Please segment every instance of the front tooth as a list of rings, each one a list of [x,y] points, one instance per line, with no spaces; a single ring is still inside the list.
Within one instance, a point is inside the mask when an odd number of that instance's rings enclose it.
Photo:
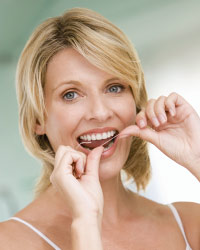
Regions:
[[[95,134],[92,134],[91,137],[92,140],[96,140],[96,138]]]
[[[89,135],[87,135],[87,140],[90,141],[91,141],[91,136]]]
[[[102,136],[102,139],[107,139],[107,133],[105,131]]]
[[[86,135],[80,136],[80,139],[88,141],[95,140],[100,140],[109,138],[115,135],[116,133],[117,132],[113,130],[111,131],[101,133],[103,134],[97,133],[99,134],[94,134],[88,135],[90,134]]]
[[[101,134],[97,133],[99,134],[96,134],[96,140],[102,140],[103,139]]]
[[[111,136],[114,136],[114,133],[116,132],[112,131],[111,132]]]

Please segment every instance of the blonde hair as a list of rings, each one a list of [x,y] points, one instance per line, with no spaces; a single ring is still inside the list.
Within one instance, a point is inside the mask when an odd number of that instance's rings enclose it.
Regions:
[[[19,108],[19,124],[20,130],[25,147],[31,154],[43,162],[43,170],[39,180],[36,186],[36,196],[45,191],[50,184],[50,176],[53,170],[54,162],[54,152],[46,135],[39,136],[35,132],[35,127],[37,123],[43,126],[45,121],[44,87],[45,81],[45,76],[49,60],[60,50],[70,47],[76,50],[95,66],[128,82],[131,87],[138,111],[147,103],[147,97],[143,73],[138,56],[131,43],[120,29],[96,12],[83,8],[75,8],[66,12],[61,16],[48,19],[38,26],[29,39],[20,57],[18,64],[16,77]],[[134,178],[138,189],[144,189],[150,177],[150,165],[146,141],[134,137],[132,143],[130,152],[126,163],[124,169],[129,176]]]

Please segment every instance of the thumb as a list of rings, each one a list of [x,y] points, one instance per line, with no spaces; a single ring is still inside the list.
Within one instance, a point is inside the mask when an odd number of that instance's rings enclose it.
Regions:
[[[103,152],[104,148],[103,146],[100,146],[92,150],[89,154],[87,158],[86,169],[86,175],[92,175],[96,177],[100,176],[99,175],[99,169],[100,159]]]
[[[136,125],[132,125],[130,126],[129,126],[120,132],[119,137],[120,138],[122,138],[130,136],[135,136],[140,137],[140,138],[153,144],[156,145],[158,144],[158,136],[157,132],[150,128],[151,127],[140,128]]]

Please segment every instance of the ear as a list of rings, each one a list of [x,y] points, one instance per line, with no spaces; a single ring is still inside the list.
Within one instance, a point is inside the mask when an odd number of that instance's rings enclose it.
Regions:
[[[37,122],[35,126],[35,133],[38,135],[44,135],[45,133],[45,131],[44,126],[41,125]]]

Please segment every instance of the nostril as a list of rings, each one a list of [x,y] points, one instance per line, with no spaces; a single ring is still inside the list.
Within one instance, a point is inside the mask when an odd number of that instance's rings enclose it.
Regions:
[[[86,118],[88,120],[96,120],[101,122],[105,122],[107,120],[112,117],[113,113],[113,112],[109,105],[105,104],[107,103],[102,100],[99,100],[98,96],[97,98],[96,96],[95,100],[90,103],[90,108],[89,106],[87,111]]]

